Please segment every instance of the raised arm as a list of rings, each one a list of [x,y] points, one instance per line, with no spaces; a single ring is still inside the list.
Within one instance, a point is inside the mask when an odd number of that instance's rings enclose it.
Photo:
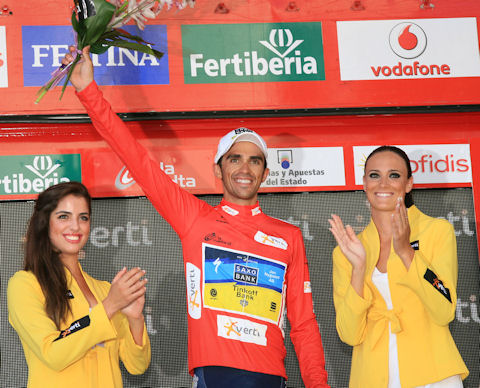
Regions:
[[[96,130],[125,164],[130,172],[159,213],[165,218],[181,237],[189,228],[195,216],[205,204],[173,182],[170,178],[160,167],[160,163],[151,156],[149,152],[131,133],[120,118],[113,112],[109,103],[104,99],[102,94],[93,80],[93,65],[89,55],[88,46],[82,52],[83,62],[78,62],[72,73],[70,80],[75,88],[79,99],[86,109]],[[73,60],[72,55],[67,55],[61,62],[66,65]]]

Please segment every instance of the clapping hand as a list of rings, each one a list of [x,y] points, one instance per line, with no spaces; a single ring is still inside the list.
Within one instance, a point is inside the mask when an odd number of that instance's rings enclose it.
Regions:
[[[121,310],[127,315],[141,315],[141,309],[143,309],[144,299],[146,288],[147,279],[143,278],[145,271],[138,267],[127,270],[125,267],[117,273],[112,282],[110,290],[106,298],[104,299],[103,304],[109,318],[111,318],[117,311]]]
[[[359,296],[363,297],[364,280],[366,264],[366,252],[363,245],[356,235],[353,229],[350,225],[344,226],[342,220],[338,215],[332,214],[332,218],[328,220],[331,226],[329,229],[335,238],[340,249],[352,266],[351,279],[350,283],[355,291]]]
[[[366,255],[365,249],[350,225],[344,226],[342,220],[338,215],[332,214],[332,218],[328,220],[331,226],[329,229],[335,238],[342,252],[354,268],[360,269],[365,267]]]

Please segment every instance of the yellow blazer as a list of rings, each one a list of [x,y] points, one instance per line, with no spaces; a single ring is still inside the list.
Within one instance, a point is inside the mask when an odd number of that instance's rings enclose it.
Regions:
[[[67,321],[61,331],[57,330],[53,321],[46,315],[44,307],[45,297],[33,272],[19,271],[9,280],[7,292],[9,321],[20,337],[28,367],[28,388],[77,388],[122,388],[122,378],[119,365],[120,357],[128,371],[133,374],[142,374],[150,363],[150,343],[145,326],[142,346],[135,345],[126,317],[120,311],[109,320],[101,302],[107,295],[111,284],[97,280],[82,271],[84,278],[99,303],[89,311],[89,305],[74,278],[66,270],[71,299],[72,314],[67,317]]]
[[[414,259],[408,271],[391,246],[387,267],[388,279],[394,310],[388,310],[383,298],[371,280],[373,271],[379,258],[380,246],[379,236],[373,220],[358,236],[366,251],[366,268],[363,299],[351,287],[351,265],[337,246],[333,252],[333,282],[337,332],[342,340],[353,347],[349,388],[377,388],[388,387],[389,322],[392,330],[397,336],[397,341],[400,377],[402,388],[411,388],[435,382],[459,373],[463,379],[468,375],[468,371],[460,355],[447,325],[454,319],[456,308],[457,258],[455,233],[453,227],[448,221],[427,216],[413,206],[408,209],[408,217],[411,230],[410,241],[415,250]]]

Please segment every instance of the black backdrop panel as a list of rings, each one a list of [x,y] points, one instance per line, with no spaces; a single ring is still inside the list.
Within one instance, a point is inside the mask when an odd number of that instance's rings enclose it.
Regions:
[[[146,270],[149,281],[145,312],[147,327],[152,345],[152,364],[143,376],[131,376],[124,372],[124,387],[139,387],[166,388],[191,386],[191,379],[187,370],[187,321],[185,297],[185,285],[180,241],[168,224],[160,217],[145,198],[94,200],[91,237],[85,249],[86,254],[82,262],[84,269],[94,277],[111,281],[117,271],[124,267],[140,266]],[[302,229],[310,267],[315,309],[323,340],[330,385],[334,388],[348,387],[351,348],[340,341],[335,329],[331,276],[331,252],[335,244],[329,231],[327,220],[332,212],[338,214],[358,231],[362,230],[370,220],[363,192],[267,194],[260,197],[264,212],[297,225]],[[475,228],[472,189],[442,189],[438,190],[417,190],[414,194],[416,205],[427,214],[448,219],[454,225],[457,235],[459,262],[458,302],[456,318],[450,327],[458,347],[470,371],[470,376],[465,382],[465,387],[478,388],[480,368],[479,265]],[[16,334],[8,323],[6,304],[6,288],[9,277],[22,266],[22,237],[33,207],[33,202],[0,202],[1,230],[0,271],[0,320],[1,332],[0,352],[1,360],[0,387],[15,388],[26,386],[27,371],[20,343]],[[287,359],[288,387],[303,387],[293,346],[287,336]],[[208,203],[217,204],[220,196],[203,196]]]

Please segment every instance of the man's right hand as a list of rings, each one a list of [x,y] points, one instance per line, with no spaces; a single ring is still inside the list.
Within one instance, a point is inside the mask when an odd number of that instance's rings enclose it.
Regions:
[[[85,88],[93,81],[93,64],[90,57],[90,45],[82,49],[82,57],[75,67],[71,74],[70,81],[78,93]],[[72,54],[66,54],[62,61],[62,65],[67,65],[75,60]],[[70,46],[69,49],[71,53],[73,53],[77,50],[75,46]]]

